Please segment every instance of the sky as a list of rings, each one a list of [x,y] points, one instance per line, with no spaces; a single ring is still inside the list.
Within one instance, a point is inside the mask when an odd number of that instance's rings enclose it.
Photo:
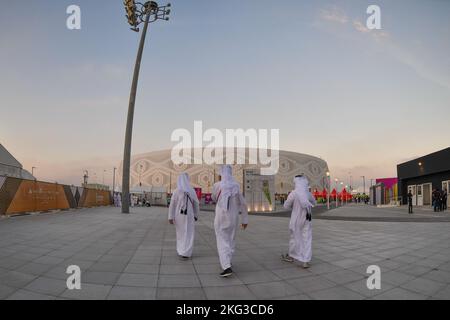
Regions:
[[[351,1],[173,0],[171,20],[151,23],[143,58],[135,114],[132,154],[137,154],[174,147],[170,138],[172,131],[181,127],[193,131],[194,120],[202,120],[205,128],[280,129],[280,149],[318,156],[328,162],[332,176],[350,184],[350,175],[355,188],[362,186],[362,175],[369,179],[395,176],[397,164],[450,146],[450,1],[442,0]],[[0,0],[5,10],[0,10],[0,141],[29,171],[34,166],[37,179],[70,184],[81,184],[83,171],[88,169],[97,181],[111,184],[113,167],[118,166],[122,158],[128,100],[139,35],[129,30],[121,0],[38,0],[12,1]],[[381,9],[381,30],[370,30],[366,27],[367,7],[376,3]],[[81,30],[68,30],[66,8],[74,4],[81,7]]]

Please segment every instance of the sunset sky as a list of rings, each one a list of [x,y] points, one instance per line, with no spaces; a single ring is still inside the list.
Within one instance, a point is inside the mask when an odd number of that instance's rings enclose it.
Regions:
[[[327,161],[333,176],[347,182],[352,175],[355,187],[362,186],[362,174],[368,179],[395,176],[398,163],[450,146],[450,1],[428,0],[356,1],[173,0],[171,21],[152,23],[144,54],[134,124],[133,154],[171,148],[175,144],[170,141],[171,132],[179,127],[193,130],[194,120],[201,120],[206,128],[280,129],[280,149],[318,156]],[[80,185],[85,168],[96,174],[98,182],[112,183],[112,167],[119,165],[122,157],[128,100],[139,35],[129,30],[121,0],[67,0],[12,1],[0,0],[3,5],[0,14],[0,141],[29,171],[35,165],[37,179]],[[72,4],[80,5],[82,14],[82,29],[71,31],[66,28],[66,8]],[[366,29],[367,6],[378,3],[382,14],[382,30]]]

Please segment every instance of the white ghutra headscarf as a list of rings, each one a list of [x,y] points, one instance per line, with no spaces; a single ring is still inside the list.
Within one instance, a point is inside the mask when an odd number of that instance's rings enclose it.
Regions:
[[[303,209],[307,209],[309,213],[311,209],[315,204],[313,200],[312,202],[312,197],[309,191],[309,183],[306,177],[302,176],[300,177],[295,177],[294,180],[295,187],[294,191],[298,197],[300,204],[300,205]]]
[[[240,187],[234,178],[232,174],[232,167],[229,165],[224,165],[221,169],[220,195],[218,201],[217,205],[223,210],[228,211],[229,207],[229,198],[240,193]]]
[[[189,197],[191,202],[199,202],[197,195],[195,191],[192,187],[190,183],[189,176],[187,173],[181,173],[178,178],[177,183],[177,189],[183,192],[184,192],[185,196]],[[183,209],[187,209],[185,208],[186,204],[186,201],[183,201]]]

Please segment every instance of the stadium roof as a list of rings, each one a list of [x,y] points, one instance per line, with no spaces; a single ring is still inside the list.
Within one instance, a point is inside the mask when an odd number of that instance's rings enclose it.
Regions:
[[[13,155],[0,143],[0,165],[4,165],[18,168],[22,169],[22,165],[19,161],[15,159]]]

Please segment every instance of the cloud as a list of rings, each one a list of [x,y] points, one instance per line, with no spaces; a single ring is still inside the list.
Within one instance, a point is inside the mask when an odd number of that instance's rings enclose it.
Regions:
[[[432,68],[429,63],[422,61],[416,54],[400,45],[398,40],[393,39],[390,33],[384,30],[370,30],[364,22],[356,19],[352,21],[345,11],[335,6],[326,9],[322,9],[319,13],[318,17],[320,21],[324,21],[349,27],[348,28],[332,29],[327,28],[328,32],[334,33],[335,35],[351,41],[357,40],[354,37],[359,34],[370,41],[373,41],[378,47],[378,49],[394,59],[399,63],[411,68],[419,77],[438,85],[446,88],[450,88],[450,80],[449,76],[436,68]],[[316,21],[315,26],[320,28],[325,27]]]
[[[362,33],[366,33],[371,31],[361,22],[357,20],[356,20],[354,21],[353,22],[353,26],[355,30]]]
[[[346,14],[342,10],[335,6],[332,7],[328,9],[325,9],[321,10],[320,15],[320,19],[328,21],[342,24],[346,24],[349,20]]]

